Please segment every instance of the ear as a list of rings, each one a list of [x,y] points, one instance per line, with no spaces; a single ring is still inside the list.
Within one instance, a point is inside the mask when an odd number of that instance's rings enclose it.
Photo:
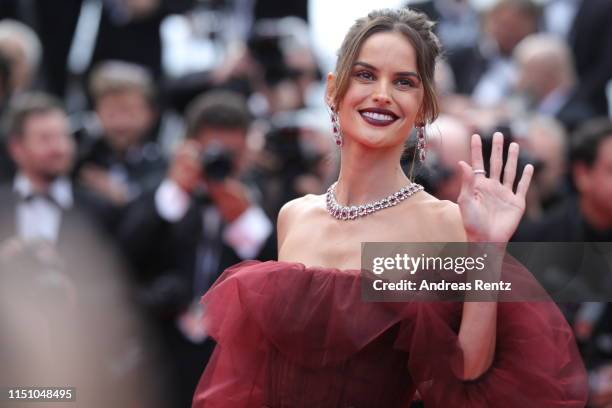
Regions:
[[[336,79],[335,75],[331,72],[330,71],[327,75],[326,89],[325,94],[325,101],[328,106],[335,109],[334,98],[336,90]]]
[[[574,181],[576,188],[580,194],[584,193],[589,190],[591,180],[587,166],[583,163],[578,162],[572,166],[572,173]]]
[[[7,144],[8,152],[13,161],[17,164],[21,164],[20,163],[24,154],[24,148],[22,143],[19,137],[11,136],[8,139]]]

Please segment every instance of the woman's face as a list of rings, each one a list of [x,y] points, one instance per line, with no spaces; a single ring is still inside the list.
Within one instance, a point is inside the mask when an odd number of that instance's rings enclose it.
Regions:
[[[351,69],[350,82],[348,89],[340,104],[338,113],[343,137],[372,148],[403,146],[413,127],[423,100],[423,89],[417,69],[416,53],[410,41],[400,33],[392,32],[375,33],[364,42],[357,58]]]

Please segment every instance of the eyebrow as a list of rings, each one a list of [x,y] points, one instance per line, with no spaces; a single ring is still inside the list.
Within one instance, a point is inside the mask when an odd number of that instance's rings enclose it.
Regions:
[[[415,72],[411,71],[404,71],[402,72],[397,72],[396,75],[399,76],[407,76],[414,77],[419,80],[420,80],[420,76]],[[374,66],[372,65],[362,61],[356,61],[353,65],[353,67],[358,65],[375,71],[379,70]]]

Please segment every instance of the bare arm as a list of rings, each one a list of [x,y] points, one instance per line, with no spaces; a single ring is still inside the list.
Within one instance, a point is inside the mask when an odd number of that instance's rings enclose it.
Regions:
[[[462,318],[458,338],[459,346],[463,354],[464,370],[462,374],[462,379],[469,380],[475,379],[487,371],[493,360],[495,352],[497,316],[497,304],[493,295],[490,302],[483,302],[483,294],[474,294],[480,302],[469,302],[470,293],[466,293],[466,301],[463,306]],[[450,237],[452,242],[464,242],[469,240],[464,228],[459,208],[453,205],[448,207],[439,217],[442,222],[441,226]],[[482,272],[487,275],[499,273],[500,262],[487,262],[487,270]],[[477,278],[488,279],[481,275]],[[467,248],[474,248],[478,252],[477,246]],[[480,257],[480,253],[474,255]],[[488,256],[490,251],[487,251]]]
[[[515,142],[510,145],[506,166],[503,166],[503,136],[497,132],[494,136],[491,155],[489,177],[481,172],[484,168],[481,139],[478,135],[474,135],[471,142],[472,166],[464,162],[459,163],[463,173],[463,185],[458,201],[467,238],[471,242],[497,243],[501,249],[486,267],[488,276],[499,276],[505,246],[516,229],[525,209],[525,197],[533,172],[533,166],[527,165],[524,170],[515,194],[513,186],[516,175],[519,147]],[[465,302],[458,341],[464,357],[464,379],[476,379],[491,366],[495,353],[497,316],[497,302],[493,299],[489,302]],[[504,168],[502,184],[502,166]]]
[[[492,301],[490,302],[468,302],[464,303],[461,324],[458,339],[459,345],[463,353],[464,368],[463,379],[468,380],[476,379],[486,372],[491,365],[495,354],[497,315],[497,302]]]

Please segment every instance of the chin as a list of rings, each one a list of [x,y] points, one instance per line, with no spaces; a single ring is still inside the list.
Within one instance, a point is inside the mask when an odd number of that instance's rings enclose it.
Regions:
[[[396,147],[400,145],[404,146],[408,133],[403,133],[399,130],[395,129],[395,130],[388,129],[388,130],[371,131],[371,129],[363,130],[356,139],[360,143],[371,148],[385,148]]]
[[[41,175],[46,179],[49,181],[52,181],[58,178],[63,177],[68,175],[70,171],[70,167],[62,166],[61,167],[57,166],[59,167],[49,168],[41,171]]]
[[[64,175],[63,173],[54,171],[45,171],[40,174],[41,178],[45,180],[48,184],[53,182]]]
[[[374,136],[370,137],[366,136],[359,141],[363,143],[363,144],[369,147],[376,148],[389,147],[394,145],[398,142],[394,142],[391,138],[385,137],[380,137]]]
[[[382,149],[397,148],[401,143],[403,146],[403,140],[398,140],[387,137],[375,137],[377,136],[370,137],[362,135],[354,140],[365,147],[372,149]]]

